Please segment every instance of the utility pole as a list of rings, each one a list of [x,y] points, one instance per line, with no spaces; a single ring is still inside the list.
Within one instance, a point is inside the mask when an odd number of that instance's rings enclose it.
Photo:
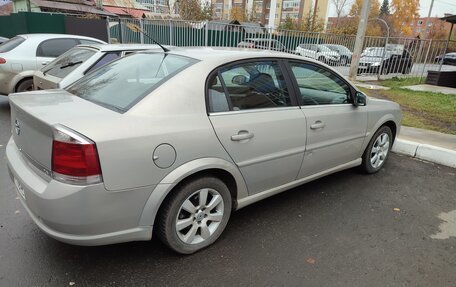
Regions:
[[[427,39],[428,37],[429,32],[428,30],[429,20],[431,16],[434,0],[432,0],[431,3],[431,4],[428,14],[425,24],[424,36],[423,39]]]
[[[363,0],[360,18],[356,38],[352,61],[350,66],[349,75],[349,79],[353,81],[356,79],[357,72],[359,64],[360,55],[362,51],[364,40],[368,19],[368,16],[370,8],[370,0]]]

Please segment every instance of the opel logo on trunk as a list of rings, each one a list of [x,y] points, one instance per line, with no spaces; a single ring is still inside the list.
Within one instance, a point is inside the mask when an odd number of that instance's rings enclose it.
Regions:
[[[15,123],[15,131],[17,135],[21,135],[20,134],[21,131],[19,122],[16,118]]]

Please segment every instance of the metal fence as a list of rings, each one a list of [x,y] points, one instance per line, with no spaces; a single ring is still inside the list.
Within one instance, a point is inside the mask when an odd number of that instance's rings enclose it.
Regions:
[[[348,75],[351,56],[355,43],[355,36],[279,29],[273,29],[252,25],[238,25],[212,22],[198,22],[178,20],[117,19],[108,19],[110,41],[120,43],[153,43],[148,34],[161,44],[179,46],[202,46],[235,47],[242,42],[251,39],[255,39],[254,44],[243,43],[244,47],[249,46],[261,49],[282,50],[292,53],[296,53],[325,62],[331,65],[344,75]],[[377,37],[366,36],[364,42],[357,78],[361,80],[379,79],[395,77],[418,77],[424,80],[428,70],[456,70],[456,66],[443,65],[441,56],[445,51],[448,44],[447,40],[422,40],[415,38]],[[144,31],[147,35],[130,28],[130,23]],[[327,50],[340,48],[346,47],[345,52]],[[331,55],[338,55],[335,60]],[[301,47],[306,49],[297,49]],[[331,45],[339,45],[335,47]]]

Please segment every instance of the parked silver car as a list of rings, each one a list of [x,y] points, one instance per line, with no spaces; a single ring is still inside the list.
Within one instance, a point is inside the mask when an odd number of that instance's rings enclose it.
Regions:
[[[92,44],[96,43],[107,44],[104,42],[94,38],[73,35],[59,34],[26,34],[19,35],[7,41],[0,45],[0,94],[7,95],[15,92],[30,91],[33,87],[33,74],[47,64],[66,51],[79,44]]]
[[[57,58],[39,71],[36,72],[33,77],[34,89],[36,90],[64,88],[75,82],[86,74],[118,58],[135,52],[152,49],[160,49],[158,45],[138,44],[93,44],[89,45],[79,45],[71,49]]]
[[[317,60],[326,64],[335,65],[340,63],[340,57],[339,53],[321,44],[301,44],[296,47],[295,53],[300,55],[306,57]]]
[[[21,201],[35,223],[48,235],[64,242],[80,245],[99,245],[130,241],[151,239],[152,231],[172,249],[186,255],[211,245],[223,232],[232,211],[307,182],[338,171],[358,166],[368,173],[375,173],[384,166],[401,123],[401,113],[398,103],[368,98],[342,76],[326,65],[294,55],[278,52],[220,48],[185,48],[169,52],[138,52],[110,63],[85,76],[64,90],[48,90],[10,95],[12,134],[6,148],[8,169],[17,189]]]

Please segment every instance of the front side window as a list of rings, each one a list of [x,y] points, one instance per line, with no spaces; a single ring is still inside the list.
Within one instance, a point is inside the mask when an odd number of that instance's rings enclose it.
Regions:
[[[303,63],[290,63],[291,69],[298,85],[303,105],[316,105],[339,104],[351,103],[350,90],[349,86],[336,75],[327,70],[311,64]]]
[[[102,67],[85,76],[66,89],[68,92],[87,100],[116,111],[121,112],[125,112],[153,90],[179,72],[198,61],[191,58],[176,55],[161,53],[138,53],[127,57],[121,58]]]
[[[78,44],[79,44],[77,40],[78,39],[49,39],[51,40],[42,41],[44,42],[40,43],[37,49],[36,55],[40,57],[50,57],[55,58],[59,56],[64,53]]]
[[[209,98],[210,110],[214,112],[228,110],[241,110],[286,107],[292,105],[283,74],[277,61],[271,60],[269,61],[261,61],[247,62],[233,65],[220,69],[217,76],[213,76],[209,81]],[[225,104],[222,96],[222,92],[229,104]]]

